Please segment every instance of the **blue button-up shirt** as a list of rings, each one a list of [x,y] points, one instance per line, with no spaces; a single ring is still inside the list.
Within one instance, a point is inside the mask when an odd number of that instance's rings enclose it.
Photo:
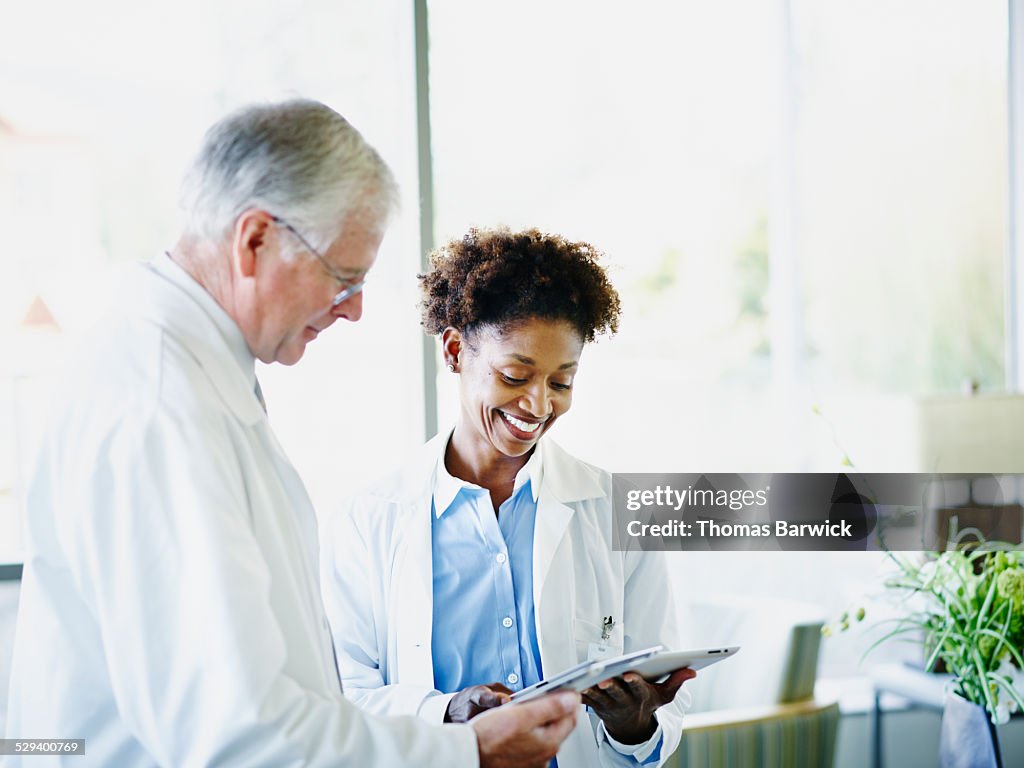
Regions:
[[[435,689],[451,694],[469,686],[501,682],[514,692],[544,679],[536,628],[533,593],[533,545],[538,496],[543,474],[540,444],[516,477],[512,494],[495,513],[488,490],[452,476],[444,465],[444,450],[440,455],[435,473],[432,506],[433,606],[432,633],[432,655]],[[642,745],[621,745],[601,729],[599,733],[632,765],[645,765],[659,761],[662,740],[659,732],[656,742]]]
[[[488,490],[450,476],[440,456],[434,488],[432,538],[434,603],[432,645],[435,688],[450,693],[472,685],[499,682],[516,691],[542,680],[543,674],[535,624],[533,593],[533,541],[541,467],[536,451],[516,477],[512,496],[501,505],[496,517]]]

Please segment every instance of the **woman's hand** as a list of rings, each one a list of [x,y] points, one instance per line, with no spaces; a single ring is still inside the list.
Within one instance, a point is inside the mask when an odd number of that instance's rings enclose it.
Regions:
[[[683,682],[696,677],[696,672],[688,667],[674,671],[663,683],[650,683],[634,672],[628,672],[622,676],[603,681],[582,692],[582,702],[591,708],[603,722],[609,735],[621,744],[639,744],[650,738],[656,730],[657,723],[653,716],[656,709],[672,701]]]
[[[511,690],[501,683],[493,683],[485,685],[478,685],[465,688],[456,693],[450,701],[444,718],[444,722],[459,723],[464,723],[486,710],[503,705],[510,700]]]

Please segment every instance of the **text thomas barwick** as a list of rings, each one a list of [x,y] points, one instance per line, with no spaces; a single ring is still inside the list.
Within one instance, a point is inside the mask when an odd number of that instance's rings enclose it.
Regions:
[[[832,522],[827,519],[818,523],[793,523],[779,520],[772,523],[722,523],[712,520],[699,519],[691,523],[683,520],[675,519],[662,523],[643,523],[637,520],[630,521],[627,526],[627,533],[632,537],[650,536],[661,537],[690,537],[733,538],[762,537],[813,537],[846,538],[852,536],[851,524],[847,521]]]

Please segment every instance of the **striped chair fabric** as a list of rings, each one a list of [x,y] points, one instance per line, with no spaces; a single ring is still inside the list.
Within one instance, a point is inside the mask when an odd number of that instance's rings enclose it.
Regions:
[[[832,768],[840,715],[837,702],[815,701],[814,696],[821,622],[810,622],[792,627],[776,704],[745,708],[729,708],[686,715],[680,748],[666,764],[666,768]]]

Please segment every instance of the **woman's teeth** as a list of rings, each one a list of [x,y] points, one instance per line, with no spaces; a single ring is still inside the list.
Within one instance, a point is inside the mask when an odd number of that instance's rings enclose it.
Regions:
[[[542,425],[539,423],[529,423],[516,418],[502,411],[501,414],[507,421],[518,429],[524,432],[531,433],[537,430]]]

